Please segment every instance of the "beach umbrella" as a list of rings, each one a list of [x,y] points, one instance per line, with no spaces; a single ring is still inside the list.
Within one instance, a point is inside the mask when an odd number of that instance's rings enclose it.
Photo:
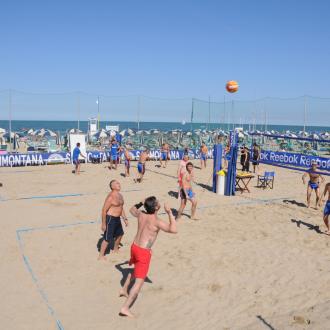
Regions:
[[[126,137],[135,135],[134,131],[130,129],[125,129],[121,131],[120,134],[121,136]]]
[[[97,140],[101,138],[104,138],[108,137],[108,136],[107,132],[103,129],[99,131],[94,134],[93,137],[95,137]]]
[[[56,133],[50,130],[47,129],[43,131],[40,135],[40,136],[48,138],[46,137],[56,137],[57,135]]]
[[[6,132],[6,133],[2,135],[2,139],[3,137],[8,143],[10,139],[11,136],[11,138],[12,142],[15,137],[16,139],[20,136],[17,135],[17,133],[13,132],[12,131],[10,135],[9,132]]]
[[[309,135],[309,138],[314,139],[320,139],[318,135],[316,133],[312,133],[314,134]]]
[[[67,133],[72,134],[76,134],[83,133],[80,129],[74,128],[71,129],[67,131],[69,132]]]
[[[330,134],[327,132],[323,132],[325,133],[321,133],[322,138],[326,139],[330,137]]]

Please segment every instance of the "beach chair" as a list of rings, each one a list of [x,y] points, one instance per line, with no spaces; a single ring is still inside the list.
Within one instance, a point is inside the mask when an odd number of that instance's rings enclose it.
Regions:
[[[274,184],[274,180],[275,172],[269,172],[265,171],[264,175],[258,175],[257,184],[257,186],[264,189],[268,187],[271,189],[273,189]]]

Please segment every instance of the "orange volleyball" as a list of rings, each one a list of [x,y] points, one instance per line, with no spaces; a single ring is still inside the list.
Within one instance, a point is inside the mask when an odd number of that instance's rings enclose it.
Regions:
[[[228,92],[233,93],[234,93],[238,91],[239,86],[237,82],[238,81],[231,80],[232,81],[228,81],[226,85],[226,88]]]

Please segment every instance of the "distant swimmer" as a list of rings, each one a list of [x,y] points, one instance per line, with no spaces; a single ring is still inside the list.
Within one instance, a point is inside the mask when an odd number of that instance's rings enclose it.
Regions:
[[[117,169],[118,159],[119,155],[118,154],[119,146],[118,142],[114,139],[113,138],[110,144],[110,164],[109,169]],[[112,166],[113,165],[115,166]]]
[[[122,316],[135,317],[130,310],[131,306],[136,299],[143,285],[148,273],[152,254],[152,247],[160,230],[165,232],[174,234],[177,233],[176,221],[169,206],[165,203],[164,208],[168,216],[169,223],[166,223],[159,218],[157,214],[160,208],[160,204],[156,197],[152,196],[135,205],[130,209],[130,213],[138,219],[138,224],[137,233],[131,246],[131,255],[129,263],[130,265],[134,264],[133,277],[131,273],[130,273],[127,278],[124,285],[120,291],[119,295],[127,298],[120,311],[119,315]],[[143,204],[145,211],[140,211],[139,209]],[[135,279],[135,282],[129,291],[129,288]]]
[[[112,180],[109,184],[111,191],[106,198],[102,210],[102,220],[101,229],[104,233],[104,239],[101,245],[99,256],[99,260],[105,259],[105,252],[107,247],[109,243],[113,244],[113,251],[118,253],[119,249],[119,245],[124,233],[121,222],[121,216],[124,221],[126,226],[128,225],[128,221],[124,209],[124,201],[123,197],[120,193],[121,187],[120,183],[116,180]]]
[[[320,184],[324,182],[324,178],[318,173],[316,172],[317,168],[317,164],[316,162],[312,162],[312,167],[307,172],[306,171],[302,177],[303,183],[304,184],[306,183],[305,180],[306,177],[309,176],[309,180],[307,188],[307,205],[308,209],[310,207],[312,190],[313,191],[314,189],[316,196],[316,209],[318,208],[320,196]]]
[[[207,145],[206,147],[205,142],[202,142],[202,144],[200,148],[200,155],[201,169],[206,168],[206,166],[208,150]]]
[[[186,172],[183,174],[181,184],[180,195],[181,199],[181,203],[177,216],[177,220],[181,219],[182,214],[188,200],[192,203],[191,214],[191,219],[196,220],[197,220],[196,215],[197,202],[195,194],[192,189],[192,183],[194,180],[193,169],[193,165],[190,161],[186,165]]]
[[[160,165],[165,168],[167,165],[169,158],[169,145],[167,143],[163,143],[161,149]]]
[[[329,219],[330,211],[330,183],[327,183],[326,185],[322,196],[325,197],[328,193],[328,198],[325,205],[324,209],[323,218],[325,224],[327,228],[326,234],[329,235],[330,235]],[[321,203],[321,200],[320,201]]]
[[[124,154],[125,164],[124,162],[125,168],[125,177],[129,177],[130,175],[130,166],[131,158],[129,150],[126,147],[124,150]]]
[[[80,173],[80,169],[81,165],[80,163],[79,156],[81,156],[86,159],[86,157],[81,153],[80,148],[80,143],[77,143],[75,148],[73,150],[72,157],[73,163],[75,166],[74,174],[79,175]]]
[[[137,176],[137,178],[133,181],[141,183],[143,179],[143,177],[145,173],[146,165],[146,161],[147,161],[149,157],[148,153],[148,149],[145,150],[141,152],[137,166],[138,173]]]

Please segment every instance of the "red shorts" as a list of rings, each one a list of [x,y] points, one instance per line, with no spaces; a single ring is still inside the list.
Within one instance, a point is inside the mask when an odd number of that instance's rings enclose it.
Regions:
[[[152,253],[151,249],[142,248],[137,245],[134,242],[131,246],[131,257],[129,263],[130,265],[134,264],[134,277],[137,278],[146,279],[149,268]]]

